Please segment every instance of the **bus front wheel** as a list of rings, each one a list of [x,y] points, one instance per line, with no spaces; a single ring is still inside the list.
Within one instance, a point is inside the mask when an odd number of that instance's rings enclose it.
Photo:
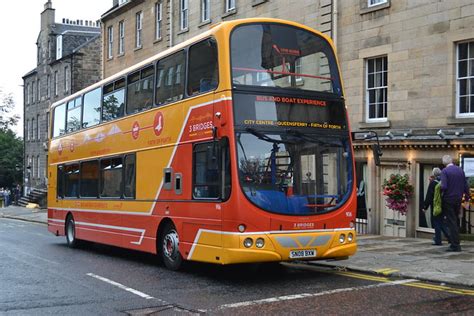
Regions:
[[[66,224],[66,232],[65,234],[68,247],[72,248],[76,248],[78,245],[78,241],[76,238],[75,226],[75,222],[73,217],[74,216],[70,215],[67,217]]]
[[[173,270],[178,270],[181,266],[183,260],[180,252],[179,251],[179,237],[175,227],[172,223],[167,223],[165,227],[161,236],[160,249],[161,257],[163,262],[168,269]]]

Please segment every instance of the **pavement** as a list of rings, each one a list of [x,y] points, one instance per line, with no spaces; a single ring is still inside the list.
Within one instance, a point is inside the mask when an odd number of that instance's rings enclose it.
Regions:
[[[474,287],[474,241],[461,241],[462,252],[445,252],[448,246],[446,242],[441,246],[433,246],[431,239],[390,237],[377,235],[361,235],[357,237],[358,252],[347,260],[335,261],[312,261],[311,264],[335,268],[335,269],[356,271],[394,277],[415,279],[437,283],[442,285],[447,284]],[[43,209],[32,209],[16,206],[10,206],[6,208],[0,208],[0,217],[39,223],[47,225],[47,211]]]

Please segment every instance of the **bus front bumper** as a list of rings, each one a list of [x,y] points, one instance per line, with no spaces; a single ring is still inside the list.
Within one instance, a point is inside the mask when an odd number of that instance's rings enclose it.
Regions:
[[[198,243],[195,247],[193,254],[187,259],[192,260],[225,264],[269,262],[303,260],[307,261],[333,259],[345,259],[355,253],[357,249],[356,236],[354,229],[336,229],[334,230],[285,232],[257,233],[230,233],[220,234],[219,238],[221,239],[222,247],[211,247],[204,245]],[[206,239],[215,239],[211,236],[200,236]]]

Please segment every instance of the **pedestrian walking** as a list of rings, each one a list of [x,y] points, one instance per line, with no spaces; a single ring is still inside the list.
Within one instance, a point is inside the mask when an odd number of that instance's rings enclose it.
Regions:
[[[456,252],[461,251],[459,236],[459,214],[463,197],[464,196],[466,201],[469,201],[469,189],[464,172],[461,168],[453,164],[452,156],[446,155],[442,157],[442,163],[446,166],[442,171],[441,176],[442,208],[444,221],[449,233],[450,246],[446,251],[454,251]]]
[[[442,172],[440,168],[433,168],[432,173],[430,177],[430,182],[427,191],[422,210],[425,212],[430,209],[430,215],[432,226],[435,230],[435,234],[433,238],[433,245],[442,245],[442,232],[445,236],[449,241],[449,237],[447,229],[445,225],[443,225],[443,216],[440,214],[434,215],[434,202],[435,188],[438,183],[440,183],[441,179],[440,177]]]
[[[19,201],[21,197],[21,188],[20,184],[17,184],[15,190],[15,199],[16,205],[19,205]]]

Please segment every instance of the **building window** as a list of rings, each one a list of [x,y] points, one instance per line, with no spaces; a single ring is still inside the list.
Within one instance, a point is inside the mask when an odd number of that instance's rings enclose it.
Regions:
[[[188,16],[189,12],[188,9],[188,0],[180,0],[180,30],[182,31],[187,29],[188,27]]]
[[[32,89],[31,94],[31,99],[32,103],[35,103],[36,87],[35,81],[32,81],[31,84]]]
[[[368,59],[366,67],[367,71],[366,74],[366,105],[367,121],[387,121],[387,98],[388,76],[388,60],[386,56],[376,58]]]
[[[35,158],[37,157],[33,156],[30,158],[31,164],[31,168],[30,175],[31,173],[31,178],[34,179],[36,174],[35,173]],[[30,185],[31,187],[31,184]]]
[[[48,99],[51,97],[51,76],[49,75],[47,75],[46,88],[46,95]]]
[[[226,7],[226,12],[228,12],[232,11],[236,9],[235,0],[226,0],[226,4],[225,9]]]
[[[54,96],[58,97],[58,90],[59,92],[58,85],[58,73],[56,70],[54,73]]]
[[[160,1],[155,4],[155,40],[158,40],[162,38],[162,2]]]
[[[123,5],[123,4],[127,3],[128,0],[119,0],[118,2],[119,6]]]
[[[25,130],[24,134],[25,132],[25,137],[28,142],[29,138],[29,120],[26,120]]]
[[[63,58],[62,57],[62,52],[63,54],[62,46],[63,42],[62,39],[62,35],[58,35],[56,39],[56,60]]]
[[[31,121],[30,131],[31,133],[30,139],[33,140],[35,140],[35,121],[34,117]]]
[[[36,157],[37,161],[37,178],[39,179],[41,176],[41,170],[40,157],[39,155]]]
[[[36,93],[37,91],[37,97],[36,95],[37,102],[38,102],[42,101],[40,100],[41,94],[41,90],[40,79],[37,79],[37,88]]]
[[[125,26],[124,21],[120,21],[119,24],[119,37],[118,54],[120,55],[124,54],[124,47],[125,41],[124,43],[125,37]],[[110,43],[109,44],[110,46]]]
[[[474,41],[457,44],[457,86],[456,90],[457,108],[457,115],[461,117],[474,116]]]
[[[210,1],[208,0],[201,0],[201,22],[206,22],[210,21]]]
[[[109,26],[107,29],[107,55],[108,59],[111,59],[113,56],[113,26]]]
[[[38,114],[37,113],[36,126],[36,135],[38,140],[42,139],[41,138],[40,131],[40,126],[39,119],[40,115]]]
[[[25,94],[26,105],[29,105],[30,103],[30,96],[29,94],[30,84],[27,83],[26,85]]]
[[[70,90],[70,69],[67,65],[64,69],[64,92],[67,94]]]
[[[368,0],[368,7],[376,6],[377,5],[387,3],[388,0]]]
[[[137,48],[141,48],[142,46],[142,35],[143,17],[143,12],[139,11],[141,12],[136,13],[136,36],[135,47]]]

